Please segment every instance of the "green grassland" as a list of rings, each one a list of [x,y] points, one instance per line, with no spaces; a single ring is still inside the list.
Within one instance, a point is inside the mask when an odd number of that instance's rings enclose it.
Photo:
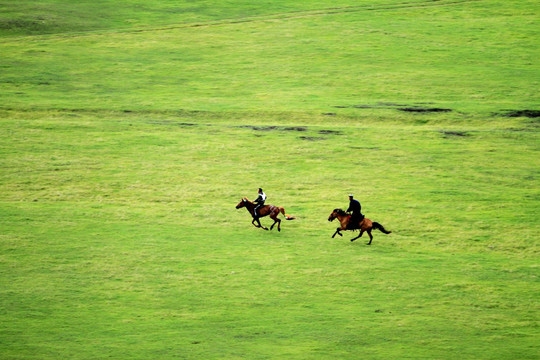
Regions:
[[[0,359],[537,359],[540,352],[539,307],[539,125],[536,111],[540,110],[539,9],[536,1],[457,0],[299,1],[76,1],[0,1],[0,271]],[[357,195],[366,216],[393,231],[389,236],[375,231],[372,247],[364,237],[351,244],[352,232],[331,240],[337,224],[326,221],[333,208],[346,208],[350,191]],[[284,207],[296,220],[282,222],[282,232],[255,229],[246,210],[234,208],[243,196],[254,198],[258,187],[264,187],[270,203]]]

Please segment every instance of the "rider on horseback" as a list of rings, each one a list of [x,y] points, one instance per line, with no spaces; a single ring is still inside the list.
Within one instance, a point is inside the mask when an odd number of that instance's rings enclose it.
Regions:
[[[254,214],[256,218],[260,216],[258,214],[257,212],[259,209],[263,207],[266,199],[266,195],[263,191],[262,188],[259,188],[258,192],[258,196],[256,200],[253,202],[257,204],[257,205],[254,209]]]
[[[352,213],[347,226],[350,229],[355,229],[359,228],[359,222],[364,219],[364,215],[362,214],[361,213],[361,205],[359,201],[355,199],[354,198],[352,194],[350,194],[349,197],[350,202],[349,204],[349,208],[347,209],[347,213]]]

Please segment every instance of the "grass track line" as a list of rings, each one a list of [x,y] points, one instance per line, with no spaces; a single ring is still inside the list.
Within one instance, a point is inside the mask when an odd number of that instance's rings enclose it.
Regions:
[[[315,10],[297,11],[266,15],[259,15],[233,19],[227,19],[214,21],[190,23],[191,24],[180,24],[158,27],[149,27],[129,29],[91,30],[83,32],[57,34],[37,35],[29,35],[14,37],[0,40],[0,43],[8,43],[25,39],[41,40],[58,39],[99,36],[114,34],[129,33],[137,33],[203,27],[209,27],[265,21],[270,21],[294,19],[310,17],[331,15],[364,11],[387,11],[401,9],[407,9],[450,6],[475,2],[480,2],[484,0],[427,0],[422,2],[406,2],[397,4],[365,5],[330,8]]]

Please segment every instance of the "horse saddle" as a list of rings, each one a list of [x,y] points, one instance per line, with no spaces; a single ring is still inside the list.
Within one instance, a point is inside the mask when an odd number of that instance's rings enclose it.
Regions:
[[[352,230],[361,228],[360,227],[360,222],[366,217],[362,214],[360,214],[357,219],[353,219],[355,220],[351,222],[351,220],[353,217],[353,215],[349,215],[348,220],[347,229]]]

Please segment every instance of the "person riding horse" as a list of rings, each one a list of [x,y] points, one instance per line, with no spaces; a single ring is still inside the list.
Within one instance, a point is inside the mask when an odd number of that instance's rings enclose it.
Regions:
[[[347,227],[350,229],[357,229],[359,226],[360,221],[364,219],[364,215],[361,212],[361,205],[359,201],[355,199],[353,195],[351,193],[349,196],[350,203],[349,204],[349,208],[347,209],[347,213],[352,213]]]
[[[257,211],[264,206],[265,201],[266,199],[266,195],[263,191],[262,188],[259,188],[258,191],[258,196],[256,200],[254,201],[257,205],[254,210],[255,217],[258,218],[259,216]]]

